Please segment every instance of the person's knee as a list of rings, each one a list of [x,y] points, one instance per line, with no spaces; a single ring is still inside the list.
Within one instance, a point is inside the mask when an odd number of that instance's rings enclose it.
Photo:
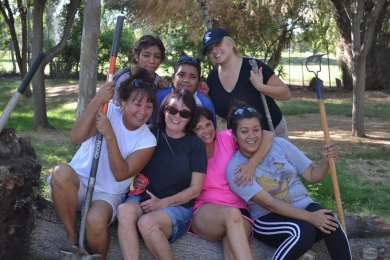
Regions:
[[[140,206],[136,203],[132,202],[128,203],[124,203],[120,205],[119,204],[117,215],[118,220],[119,224],[134,223],[138,220],[140,213],[142,213]]]
[[[137,226],[139,230],[143,237],[148,235],[151,234],[159,229],[157,222],[154,216],[151,216],[151,214],[146,214],[144,215],[143,215],[138,219]]]
[[[91,232],[98,234],[104,232],[102,231],[108,230],[108,226],[109,226],[107,217],[105,217],[105,214],[97,214],[97,212],[89,212],[87,216],[86,224],[87,228],[88,231]]]
[[[53,190],[57,187],[63,187],[68,185],[72,182],[75,175],[74,171],[69,165],[65,164],[58,164],[54,169],[51,179],[51,183]]]
[[[235,208],[229,208],[231,207],[227,208],[227,211],[225,215],[226,217],[227,215],[228,221],[231,224],[239,224],[243,223],[242,220],[242,215],[239,209]]]

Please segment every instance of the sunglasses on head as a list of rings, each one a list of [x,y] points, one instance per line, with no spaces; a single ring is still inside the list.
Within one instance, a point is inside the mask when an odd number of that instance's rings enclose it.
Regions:
[[[152,88],[152,89],[156,87],[155,86],[153,83],[146,82],[142,80],[138,79],[134,79],[131,83],[131,85],[137,87]]]
[[[201,61],[200,60],[200,59],[193,57],[185,56],[181,56],[178,61],[177,64],[185,63],[189,63],[197,65],[199,65]]]
[[[187,110],[180,110],[180,111],[176,108],[172,106],[167,106],[166,109],[167,112],[172,115],[176,115],[178,112],[180,116],[185,119],[189,118],[191,115],[191,111]]]
[[[233,113],[233,116],[243,115],[245,113],[258,113],[256,109],[251,107],[243,107],[245,108],[240,108],[236,109]]]

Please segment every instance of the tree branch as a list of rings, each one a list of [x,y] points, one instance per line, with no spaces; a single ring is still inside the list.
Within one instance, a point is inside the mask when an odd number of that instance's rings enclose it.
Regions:
[[[81,0],[72,0],[67,6],[67,15],[62,37],[59,43],[46,53],[46,55],[43,61],[43,66],[47,65],[64,47],[67,41],[69,34],[71,30],[74,19],[78,9],[80,5]]]

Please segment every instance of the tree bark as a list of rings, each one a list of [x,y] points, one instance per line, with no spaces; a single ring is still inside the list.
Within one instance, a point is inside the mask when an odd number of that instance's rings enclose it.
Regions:
[[[79,88],[77,112],[77,116],[80,116],[96,93],[97,74],[98,42],[100,30],[100,8],[101,10],[100,0],[84,0],[84,15],[80,59],[80,73]]]
[[[198,1],[200,8],[202,19],[204,23],[206,30],[208,30],[212,28],[212,23],[208,13],[207,5],[207,1],[205,0],[198,0]]]
[[[364,15],[365,9],[365,0],[359,0],[356,5],[356,11],[350,15],[352,15],[351,25],[352,41],[353,63],[353,71],[352,73],[354,90],[353,91],[352,127],[352,136],[365,137],[364,120],[364,99],[366,68],[366,60],[373,41],[375,30],[375,24],[384,5],[385,0],[378,0],[374,2],[371,11]],[[363,24],[365,27],[363,33],[361,30]]]
[[[390,257],[390,249],[388,245],[390,242],[390,226],[383,221],[383,219],[372,217],[361,217],[354,215],[346,215],[346,221],[353,259],[358,260],[363,259],[362,254],[367,249],[372,249],[378,253],[381,258],[369,258],[372,259],[387,259],[384,257]],[[59,249],[65,245],[66,241],[66,234],[62,224],[57,215],[51,202],[46,201],[40,203],[43,207],[37,210],[36,215],[34,229],[31,236],[29,251],[29,256],[47,259],[55,259],[59,257]],[[224,259],[222,244],[220,241],[211,242],[203,239],[198,236],[190,234],[187,234],[172,245],[172,250],[174,259],[188,260],[197,259],[211,259],[220,260]],[[256,239],[251,239],[250,244],[254,259],[272,259],[275,249],[270,247]],[[108,255],[108,259],[123,259],[119,245],[117,233],[117,225],[115,222],[110,228],[110,243]],[[313,247],[308,254],[313,257],[303,259],[331,259],[323,242],[318,242]],[[148,260],[152,258],[145,245],[141,239],[140,259]]]
[[[353,63],[354,64],[353,75],[352,74],[354,87],[353,90],[353,95],[352,118],[352,136],[365,137],[364,116],[365,112],[364,111],[364,99],[365,77],[366,63],[365,58],[359,56],[355,56]]]
[[[49,125],[46,110],[46,98],[44,80],[44,71],[45,65],[44,60],[37,70],[32,80],[33,89],[34,111],[34,128],[49,128]],[[43,49],[43,16],[46,0],[40,1],[34,1],[33,20],[33,30],[32,53],[33,60]]]

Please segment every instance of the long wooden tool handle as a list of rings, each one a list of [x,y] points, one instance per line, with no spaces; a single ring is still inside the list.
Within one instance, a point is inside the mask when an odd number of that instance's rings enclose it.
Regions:
[[[343,210],[337,175],[336,170],[335,163],[333,158],[329,158],[328,163],[329,161],[329,166],[331,177],[333,190],[336,202],[338,212],[338,216],[341,223],[343,227],[345,232],[346,232],[346,227]],[[325,144],[329,144],[330,142],[330,138],[328,126],[327,122],[326,109],[325,111],[324,99],[320,83],[318,77],[316,77],[317,98],[319,103],[319,107],[322,126],[323,132],[324,132],[324,136]]]
[[[275,132],[271,116],[269,110],[267,102],[264,94],[260,92],[261,99],[263,104],[263,107],[268,124],[270,131]],[[251,66],[253,71],[257,74],[261,73],[260,72],[257,63],[255,59],[251,59],[249,62]]]

